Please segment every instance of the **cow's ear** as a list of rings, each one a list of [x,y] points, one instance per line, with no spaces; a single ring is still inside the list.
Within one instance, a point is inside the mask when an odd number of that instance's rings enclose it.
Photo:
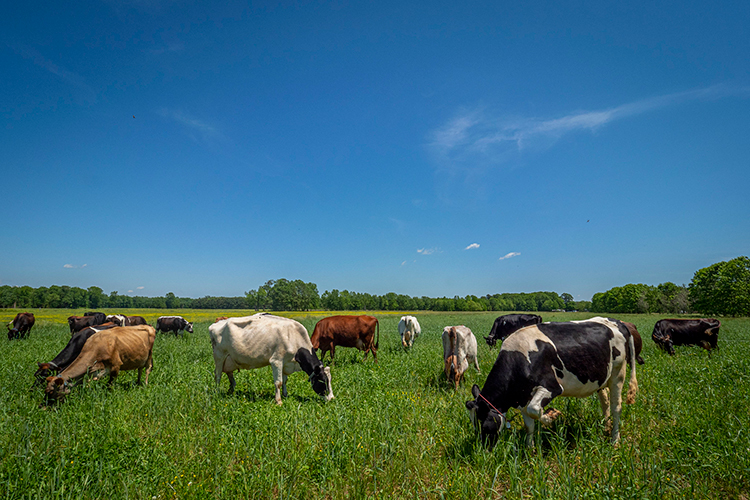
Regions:
[[[64,384],[64,380],[60,377],[58,377],[54,379],[54,384],[58,386],[59,386]]]
[[[470,400],[465,402],[467,410],[471,411],[475,411],[478,409],[478,405],[475,400]]]
[[[320,375],[321,372],[323,368],[322,364],[318,364],[320,365],[316,365],[313,370],[316,375]]]
[[[472,396],[476,399],[478,398],[481,391],[477,384],[473,384],[471,391]]]

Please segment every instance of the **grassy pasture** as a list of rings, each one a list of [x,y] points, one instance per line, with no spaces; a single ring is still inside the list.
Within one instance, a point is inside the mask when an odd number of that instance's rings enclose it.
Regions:
[[[53,409],[39,409],[43,391],[30,388],[36,362],[52,359],[70,338],[65,318],[76,311],[39,311],[30,339],[10,342],[3,338],[0,353],[0,498],[146,498],[443,498],[750,498],[750,319],[723,319],[718,350],[710,356],[700,348],[677,347],[675,358],[659,352],[649,337],[657,315],[623,315],[618,318],[635,323],[644,338],[645,365],[638,367],[639,391],[635,405],[624,407],[620,446],[609,446],[597,399],[557,399],[550,405],[564,412],[551,428],[543,428],[535,450],[525,449],[522,418],[512,409],[512,430],[503,434],[492,453],[478,446],[464,407],[474,381],[481,386],[497,355],[482,342],[498,313],[417,313],[424,332],[409,353],[402,350],[396,326],[401,314],[376,314],[380,320],[379,364],[362,360],[362,352],[339,348],[332,371],[335,399],[326,405],[316,396],[302,372],[289,377],[289,396],[280,408],[274,404],[271,368],[239,373],[236,394],[227,397],[228,382],[225,376],[217,393],[213,380],[213,363],[207,329],[215,316],[244,315],[215,311],[127,311],[147,318],[152,324],[158,315],[176,313],[195,321],[195,332],[182,338],[158,334],[149,386],[135,387],[135,372],[123,372],[110,392],[103,382],[86,382],[75,388],[65,403]],[[464,385],[455,393],[442,374],[441,328],[464,323],[478,336],[481,375],[469,368]],[[545,321],[580,320],[593,315],[580,313],[544,313]],[[311,331],[323,314],[289,314]],[[2,310],[0,321],[9,321],[17,311]]]

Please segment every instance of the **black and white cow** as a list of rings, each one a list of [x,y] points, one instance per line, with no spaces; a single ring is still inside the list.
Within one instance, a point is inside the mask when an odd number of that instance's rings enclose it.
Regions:
[[[106,320],[113,323],[118,326],[131,326],[127,316],[119,314],[110,315],[106,316]]]
[[[494,347],[498,340],[502,341],[511,334],[522,327],[541,323],[542,319],[540,316],[531,314],[509,314],[498,317],[493,324],[489,336],[484,337],[486,342],[490,347]]]
[[[165,333],[174,332],[176,336],[180,333],[186,331],[193,334],[193,323],[186,320],[180,316],[162,316],[157,319],[156,331]]]
[[[482,440],[492,447],[507,421],[505,414],[512,407],[521,411],[527,432],[526,445],[533,448],[535,420],[541,420],[543,424],[550,424],[561,413],[556,410],[543,415],[543,408],[557,396],[587,397],[597,391],[605,418],[609,417],[611,408],[612,424],[611,442],[616,443],[619,439],[619,431],[622,391],[626,376],[627,364],[632,365],[626,403],[633,404],[637,388],[634,340],[622,322],[597,317],[581,322],[543,323],[522,328],[509,336],[505,341],[482,389],[475,385],[471,388],[474,399],[466,402],[472,421],[481,434]],[[610,399],[604,390],[608,388],[611,395]]]

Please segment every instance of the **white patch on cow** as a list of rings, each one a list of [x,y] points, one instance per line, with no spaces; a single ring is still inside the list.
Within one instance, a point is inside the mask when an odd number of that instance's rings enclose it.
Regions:
[[[531,363],[530,352],[538,352],[537,340],[553,345],[552,341],[538,329],[536,325],[532,325],[520,329],[510,335],[503,341],[502,350],[519,352],[525,355],[530,364]]]

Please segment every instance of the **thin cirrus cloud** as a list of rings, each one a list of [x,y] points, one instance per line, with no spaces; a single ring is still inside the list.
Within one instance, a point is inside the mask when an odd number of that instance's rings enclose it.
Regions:
[[[87,264],[85,264],[78,266],[70,264],[66,264],[62,267],[69,269],[79,269],[87,267]]]
[[[511,252],[499,258],[499,260],[503,260],[511,258],[518,256],[522,255],[521,254],[520,252]]]
[[[750,87],[739,87],[719,84],[709,87],[652,97],[601,110],[576,112],[557,118],[513,118],[491,115],[481,110],[464,111],[447,123],[430,134],[429,147],[442,166],[458,166],[478,162],[496,164],[505,162],[513,155],[527,149],[547,146],[569,133],[580,131],[592,131],[618,120],[639,115],[659,109],[692,101],[717,99],[733,96],[750,96]]]
[[[190,137],[194,140],[211,141],[224,139],[223,134],[219,131],[217,127],[205,121],[194,117],[180,110],[161,108],[156,112],[161,116],[166,119],[178,124],[183,127]]]
[[[421,254],[422,255],[430,255],[439,252],[439,248],[424,248],[420,249],[417,249],[417,253]]]
[[[53,74],[66,83],[78,89],[82,94],[83,99],[88,102],[96,102],[96,92],[86,81],[82,76],[48,59],[40,52],[34,48],[23,44],[14,44],[10,46],[15,52],[24,58],[30,60],[39,67]]]
[[[473,243],[469,245],[465,248],[465,250],[476,249],[480,247],[481,246],[477,243]]]

